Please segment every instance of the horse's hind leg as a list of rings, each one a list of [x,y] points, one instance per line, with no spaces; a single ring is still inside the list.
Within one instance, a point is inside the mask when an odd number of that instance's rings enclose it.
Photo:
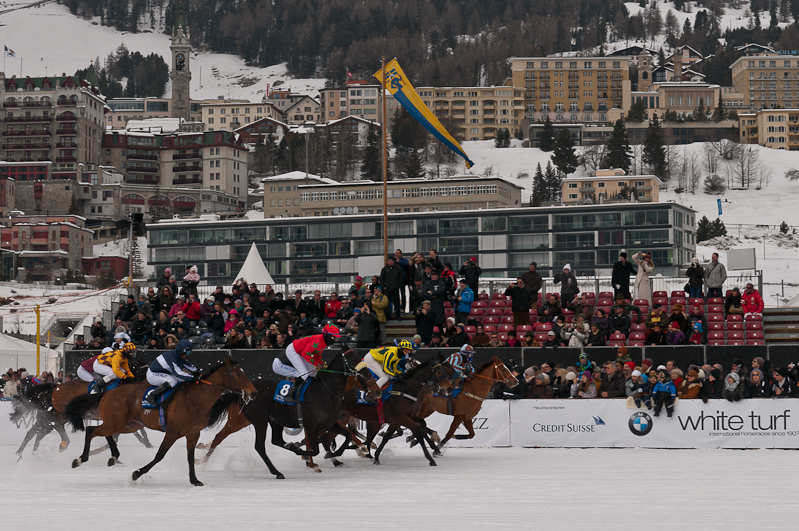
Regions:
[[[61,442],[59,445],[59,452],[64,452],[67,448],[70,443],[70,440],[68,436],[63,423],[53,421],[53,429],[59,434],[61,438]]]
[[[38,443],[40,431],[35,423],[27,432],[21,444],[16,453],[18,461],[22,459],[22,455],[25,448],[32,438],[33,439],[35,435],[37,439],[34,448],[35,453]]]
[[[106,436],[107,443],[111,451],[112,456],[108,461],[108,466],[113,466],[119,462],[119,451],[116,442],[117,436]]]
[[[176,442],[179,436],[167,431],[154,459],[149,463],[143,467],[133,472],[132,477],[134,481],[151,470],[157,463],[161,461],[172,445]]]
[[[146,430],[143,428],[138,431],[133,433],[137,440],[142,444],[148,449],[152,449],[153,447],[149,440]]]
[[[430,454],[425,444],[425,440],[426,436],[425,431],[425,426],[423,422],[419,422],[411,417],[407,417],[403,423],[406,426],[411,428],[428,461],[431,466],[437,466],[436,462]]]
[[[214,438],[208,449],[207,453],[203,457],[196,460],[196,464],[201,464],[206,463],[215,450],[215,448],[219,446],[225,438],[251,424],[251,422],[243,415],[233,415],[229,414],[227,422],[223,428]],[[198,448],[202,446],[198,444]]]
[[[94,432],[102,426],[87,426],[85,430],[85,440],[83,452],[80,457],[75,459],[72,463],[72,468],[76,468],[85,462],[89,461],[89,453],[91,441],[94,437]]]
[[[464,417],[463,422],[464,427],[468,430],[468,435],[456,435],[455,438],[462,440],[467,439],[471,439],[475,437],[475,432],[473,426],[472,417]]]
[[[254,425],[256,435],[255,442],[255,449],[266,465],[271,473],[278,479],[285,479],[285,476],[277,470],[268,457],[265,450],[267,423],[265,422],[260,422]],[[276,430],[282,431],[282,428],[273,424],[270,424],[273,432],[272,441],[274,445]]]
[[[195,471],[195,448],[200,436],[199,430],[197,433],[186,437],[187,449],[187,455],[189,467],[189,478],[192,485],[197,486],[203,486],[204,484],[197,479]]]
[[[380,445],[376,451],[374,458],[374,465],[380,465],[379,457],[383,449],[392,437],[396,430],[395,426],[392,424],[386,428],[386,431]]]

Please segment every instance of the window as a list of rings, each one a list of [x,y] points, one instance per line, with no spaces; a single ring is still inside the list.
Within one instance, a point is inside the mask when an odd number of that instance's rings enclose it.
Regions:
[[[439,232],[443,234],[461,234],[476,233],[478,232],[477,219],[463,219],[459,220],[443,219],[439,221],[440,228]]]
[[[558,248],[564,247],[566,248],[570,248],[593,247],[595,243],[593,233],[565,234],[560,233],[555,235],[555,241],[554,246]]]
[[[549,223],[548,216],[525,216],[523,217],[512,217],[508,218],[508,230],[512,232],[525,232],[535,230],[547,230],[549,227]]]
[[[417,234],[436,234],[439,232],[438,227],[438,219],[431,219],[417,219]],[[420,249],[425,249],[425,247],[420,247]]]
[[[474,252],[478,251],[478,236],[472,237],[461,237],[453,238],[443,237],[439,238],[439,245],[438,250],[440,253],[455,252]]]
[[[549,234],[531,234],[529,235],[512,235],[508,237],[508,250],[514,250],[541,249],[545,249],[549,248]]]
[[[482,232],[494,232],[503,231],[507,230],[507,218],[504,216],[487,216],[481,218]]]

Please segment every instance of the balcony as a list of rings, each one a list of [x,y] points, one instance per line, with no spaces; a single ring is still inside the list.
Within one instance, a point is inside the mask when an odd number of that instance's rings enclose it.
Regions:
[[[74,148],[76,147],[76,143],[72,142],[57,142],[55,147],[62,148]]]
[[[2,132],[2,136],[12,137],[23,136],[50,136],[51,133],[49,129],[34,129],[36,130],[18,131],[6,131]]]
[[[585,105],[583,109],[583,112],[594,112],[593,106],[591,105]]]
[[[63,157],[57,157],[56,160],[57,163],[73,163],[77,162],[77,158],[73,156],[67,156]]]
[[[201,158],[202,156],[199,152],[198,153],[178,154],[174,154],[172,158],[174,160],[184,160],[188,159]]]
[[[652,186],[635,186],[636,190],[639,191],[650,191],[652,190]]]
[[[67,129],[67,128],[56,129],[56,134],[61,135],[75,135],[77,134],[77,130],[72,128]]]
[[[3,120],[8,123],[13,123],[36,122],[50,122],[52,117],[48,116],[32,116],[18,117],[7,117]]]
[[[59,116],[55,119],[60,122],[75,122],[77,121],[77,117],[75,116]]]
[[[3,149],[8,150],[18,150],[41,149],[50,149],[50,143],[31,143],[29,144],[7,144],[3,145]]]
[[[192,171],[201,171],[203,166],[199,165],[193,165],[191,166],[174,166],[172,169],[173,173],[187,172]]]
[[[15,101],[17,102],[4,102],[3,105],[4,108],[48,108],[52,106],[51,102],[32,101],[24,102]]]
[[[154,173],[158,173],[159,169],[160,168],[154,167],[144,167],[132,165],[131,165],[126,169],[130,172],[137,172]]]
[[[183,185],[202,184],[202,178],[173,178],[172,182],[173,186]]]
[[[587,194],[593,193],[597,190],[596,189],[594,186],[584,186],[579,189],[581,193],[589,193]]]
[[[154,154],[136,153],[130,153],[126,156],[128,160],[149,160],[154,161],[158,159],[158,156]]]
[[[125,182],[128,184],[153,185],[158,185],[158,177],[126,177]]]

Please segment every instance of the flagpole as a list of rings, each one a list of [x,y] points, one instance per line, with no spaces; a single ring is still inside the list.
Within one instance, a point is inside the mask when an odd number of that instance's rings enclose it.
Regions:
[[[382,141],[382,151],[383,149],[382,164],[383,192],[383,244],[384,250],[383,256],[384,261],[388,255],[388,225],[387,192],[387,161],[386,110],[385,81],[386,77],[385,60],[385,56],[382,56],[382,71],[381,88],[380,86],[382,101],[382,121],[381,125]]]

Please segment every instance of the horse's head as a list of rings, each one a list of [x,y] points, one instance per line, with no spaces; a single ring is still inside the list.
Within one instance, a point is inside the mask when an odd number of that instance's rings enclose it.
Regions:
[[[439,351],[437,355],[429,360],[430,366],[430,370],[426,385],[433,387],[436,394],[450,395],[457,386],[461,385],[461,376],[450,364],[444,362],[445,356]]]
[[[225,357],[223,366],[218,370],[224,371],[223,382],[224,387],[233,392],[241,394],[242,398],[246,403],[256,398],[258,393],[254,386],[237,361],[229,357]]]
[[[348,376],[353,376],[362,389],[369,392],[375,398],[381,397],[381,390],[378,386],[374,378],[365,363],[360,363],[358,356],[352,349],[342,352],[341,356],[344,367],[344,373]]]
[[[493,377],[495,381],[503,383],[510,388],[516,387],[519,383],[518,379],[515,377],[507,367],[498,357],[494,356],[492,359],[494,373]]]

